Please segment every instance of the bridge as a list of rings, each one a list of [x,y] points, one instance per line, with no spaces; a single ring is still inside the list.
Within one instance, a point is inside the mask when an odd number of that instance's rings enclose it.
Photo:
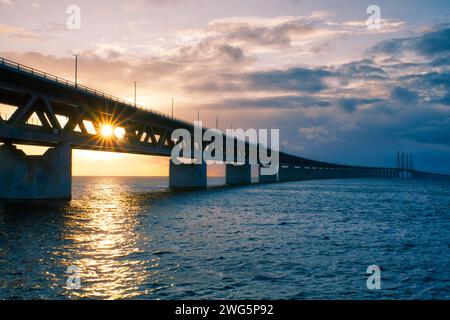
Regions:
[[[15,107],[15,111],[9,115],[0,115],[0,168],[0,199],[69,199],[71,195],[71,154],[72,148],[170,157],[172,149],[177,142],[172,139],[172,132],[177,129],[185,129],[193,133],[195,128],[193,123],[178,119],[93,89],[12,61],[4,58],[0,58],[0,103]],[[300,180],[354,178],[417,178],[450,181],[450,176],[414,170],[411,165],[399,164],[396,168],[359,166],[338,164],[309,159],[280,151],[278,171],[275,175],[261,175],[262,166],[258,158],[259,176],[259,183],[269,183]],[[207,187],[207,163],[197,164],[190,162],[176,165],[170,160],[169,179],[169,186],[174,189],[199,188]],[[251,164],[247,162],[240,163],[236,160],[226,163],[226,183],[231,185],[251,184]],[[34,145],[50,147],[43,156],[29,156],[17,148],[16,144]],[[202,149],[208,148],[209,144],[205,142],[200,146],[192,144],[192,148]],[[245,159],[248,160],[249,143],[245,142]],[[105,130],[117,133],[104,135]],[[256,148],[266,148],[258,144]]]

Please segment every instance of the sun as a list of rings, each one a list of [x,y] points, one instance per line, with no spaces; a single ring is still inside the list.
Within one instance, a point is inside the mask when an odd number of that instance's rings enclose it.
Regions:
[[[125,136],[126,132],[124,128],[118,127],[114,129],[114,134],[117,139],[123,139]]]
[[[124,139],[124,138],[126,134],[126,130],[122,127],[114,127],[113,125],[107,124],[103,124],[100,128],[100,134],[103,138],[107,138]]]
[[[101,135],[104,137],[111,137],[113,134],[113,127],[109,125],[103,125],[101,128]]]

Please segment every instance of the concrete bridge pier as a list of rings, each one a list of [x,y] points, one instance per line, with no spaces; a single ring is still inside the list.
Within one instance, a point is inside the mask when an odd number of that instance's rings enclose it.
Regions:
[[[344,173],[345,177],[349,179],[352,178],[352,169],[350,168],[346,168],[345,170],[344,168]]]
[[[331,168],[325,167],[327,168],[323,168],[323,175],[325,179],[333,179],[333,175],[334,173]]]
[[[281,165],[279,169],[278,177],[278,181],[281,182],[291,181],[293,180],[292,175],[292,167],[288,166],[283,166]]]
[[[335,174],[336,174],[334,169],[332,168],[325,168],[324,171],[325,171],[325,175],[327,178],[328,179],[335,179]]]
[[[323,179],[323,175],[322,168],[320,167],[318,167],[313,169],[313,175],[314,179]]]
[[[343,169],[342,173],[344,178],[351,178],[351,169],[346,168],[344,169]]]
[[[298,171],[297,175],[299,176],[300,180],[311,180],[315,179],[315,175],[314,174],[316,170],[310,167],[300,167],[299,169],[295,169]]]
[[[170,159],[169,172],[169,187],[172,189],[199,189],[207,187],[207,166],[205,162],[197,163],[193,160],[191,163],[187,163],[175,164]]]
[[[62,144],[48,150],[42,155],[35,155],[29,156],[12,144],[5,144],[0,147],[0,199],[9,200],[71,200],[72,168],[72,150],[70,145]]]
[[[343,178],[343,172],[342,168],[334,168],[333,171],[333,178],[340,179],[342,176]]]
[[[356,178],[356,170],[354,168],[350,168],[349,171],[350,171],[349,173],[349,177],[352,178]]]
[[[263,175],[261,172],[263,166],[259,166],[258,169],[259,183],[273,183],[278,182],[278,173],[277,173],[273,175]]]
[[[346,168],[344,169],[343,170],[343,175],[346,179],[351,178],[351,173],[350,169]]]
[[[299,181],[300,180],[306,180],[308,179],[306,169],[305,169],[302,167],[298,167],[294,166],[293,168],[292,166],[292,171],[293,177],[292,175],[293,180]]]
[[[251,173],[251,165],[249,164],[226,164],[226,184],[231,185],[236,185],[251,184],[252,180]]]
[[[322,175],[323,179],[331,179],[332,177],[331,171],[330,169],[325,167],[326,168],[322,168]]]
[[[348,168],[344,169],[345,174],[344,172],[346,178],[352,178],[352,172],[350,168]]]
[[[291,169],[291,179],[294,181],[302,180],[301,168],[296,166],[292,166]]]
[[[364,177],[364,173],[362,169],[358,169],[357,168],[356,173],[357,178],[362,178]]]
[[[313,174],[313,169],[310,167],[300,167],[299,169],[301,174],[302,180],[310,180],[314,179]]]

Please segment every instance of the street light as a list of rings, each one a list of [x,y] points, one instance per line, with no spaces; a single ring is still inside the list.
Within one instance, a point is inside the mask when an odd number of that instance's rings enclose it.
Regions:
[[[137,81],[134,81],[134,102],[136,108],[137,105]]]
[[[78,54],[74,54],[75,58],[75,87],[77,87],[77,77],[78,61]]]

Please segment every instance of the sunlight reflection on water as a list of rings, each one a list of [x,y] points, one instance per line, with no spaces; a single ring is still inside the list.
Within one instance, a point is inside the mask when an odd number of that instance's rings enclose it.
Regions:
[[[220,299],[267,298],[295,299],[310,298],[418,298],[449,297],[450,235],[450,192],[448,187],[385,180],[314,181],[231,188],[214,188],[206,192],[171,193],[167,189],[167,180],[154,178],[74,178],[74,197],[70,203],[0,203],[0,298],[33,298],[168,299],[216,298]],[[377,262],[383,267],[384,290],[375,293],[365,290],[366,266]],[[81,288],[74,290],[66,287],[68,266],[80,267]]]
[[[137,258],[143,251],[140,247],[146,247],[151,240],[150,236],[137,233],[135,229],[138,222],[136,218],[137,210],[132,200],[124,194],[122,183],[113,179],[108,180],[98,180],[88,185],[84,192],[89,195],[89,200],[74,201],[70,208],[71,212],[65,222],[63,230],[63,238],[70,241],[70,245],[65,250],[67,257],[65,265],[77,265],[82,271],[83,291],[67,292],[79,297],[115,298],[131,298],[140,293],[135,289],[147,280],[150,276],[145,265],[155,262]]]

